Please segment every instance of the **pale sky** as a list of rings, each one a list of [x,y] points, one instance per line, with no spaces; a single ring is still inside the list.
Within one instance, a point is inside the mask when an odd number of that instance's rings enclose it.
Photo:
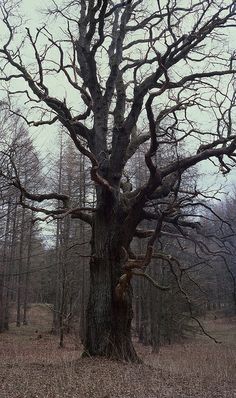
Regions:
[[[206,174],[201,179],[200,183],[203,187],[212,185],[217,186],[221,184],[226,185],[225,189],[229,194],[231,190],[231,184],[236,184],[236,174],[235,170],[225,177],[220,173],[218,168],[216,168],[208,161],[201,163],[200,170],[201,173]],[[45,16],[37,11],[41,8],[48,6],[50,2],[46,0],[41,0],[39,3],[38,0],[22,0],[21,8],[25,15],[27,20],[26,26],[34,29],[42,24],[45,19]],[[57,131],[54,126],[46,126],[35,128],[31,127],[30,132],[34,138],[38,149],[42,152],[50,151],[54,146],[56,141]],[[55,79],[50,81],[50,85],[52,85],[53,90],[63,96],[69,95],[61,79]],[[235,42],[232,31],[231,31],[229,40],[227,46],[234,48],[234,42]],[[199,118],[201,118],[201,114],[199,112]]]

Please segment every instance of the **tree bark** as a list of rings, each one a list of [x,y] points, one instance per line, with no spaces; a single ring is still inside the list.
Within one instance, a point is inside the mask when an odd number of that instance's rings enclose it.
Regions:
[[[7,303],[8,287],[7,283],[8,279],[9,265],[8,256],[9,258],[9,240],[11,216],[11,200],[9,199],[8,203],[5,227],[4,239],[2,257],[2,263],[0,279],[0,332],[2,332],[6,330],[8,330],[9,326],[8,325],[8,308]]]
[[[25,218],[25,210],[24,208],[22,209],[21,226],[20,240],[19,257],[18,273],[17,280],[17,313],[16,326],[20,328],[21,322],[21,315],[22,287],[22,274],[23,258],[24,238],[24,230],[25,224],[24,226]]]
[[[53,307],[53,318],[51,334],[58,334],[60,331],[60,315],[59,317],[61,303],[60,302],[60,276],[62,260],[61,255],[62,244],[61,239],[61,220],[57,219],[56,226],[56,256],[55,271],[56,275],[55,292]],[[58,177],[58,184],[57,189],[60,194],[62,190],[62,181],[63,159],[63,140],[61,132],[60,134],[60,145]],[[59,206],[59,200],[58,203]]]
[[[24,294],[23,313],[23,325],[28,325],[27,314],[28,299],[29,281],[29,274],[31,263],[31,257],[32,243],[33,225],[32,221],[33,217],[33,212],[32,215],[29,222],[30,222],[29,231],[28,240],[27,257],[26,270],[24,285]]]
[[[110,218],[102,211],[97,210],[94,220],[91,243],[92,247],[92,255],[90,263],[90,292],[86,316],[86,328],[85,355],[104,356],[116,359],[136,362],[140,362],[134,348],[131,337],[131,324],[133,316],[132,303],[132,289],[130,284],[128,287],[122,300],[118,299],[115,294],[115,290],[122,272],[121,245],[121,240],[117,237],[119,236],[118,227],[115,221],[116,217]]]

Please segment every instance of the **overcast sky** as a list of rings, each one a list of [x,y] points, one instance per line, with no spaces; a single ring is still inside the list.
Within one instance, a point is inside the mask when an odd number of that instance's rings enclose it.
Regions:
[[[200,184],[205,187],[210,186],[215,187],[221,184],[225,186],[225,191],[230,194],[231,190],[231,185],[234,184],[236,185],[236,172],[234,171],[226,176],[222,176],[222,173],[208,161],[202,163],[200,167],[200,172],[204,175],[201,179]],[[39,13],[39,10],[49,5],[51,3],[47,0],[41,0],[40,2],[37,0],[23,0],[21,7],[27,19],[26,26],[33,28],[40,26],[45,19],[44,15]],[[54,145],[56,141],[57,131],[55,127],[47,126],[43,128],[30,128],[30,131],[35,140],[37,148],[44,152],[50,150]],[[62,92],[64,91],[66,96],[66,90],[63,84],[63,81],[54,80],[53,82],[55,90]],[[230,32],[229,41],[225,44],[233,49],[235,46],[235,40],[232,33]]]

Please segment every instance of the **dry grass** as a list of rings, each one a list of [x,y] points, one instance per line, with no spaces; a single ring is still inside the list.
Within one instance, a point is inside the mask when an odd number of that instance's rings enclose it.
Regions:
[[[19,328],[13,327],[9,333],[1,335],[0,346],[0,398],[60,398],[64,397],[77,398],[166,398],[232,398],[236,397],[236,321],[227,322],[220,320],[205,321],[209,329],[224,341],[218,345],[200,336],[195,341],[180,345],[175,345],[162,348],[158,355],[152,353],[150,349],[135,342],[137,350],[145,363],[141,365],[126,364],[100,359],[80,359],[81,349],[76,349],[73,339],[66,338],[66,348],[58,349],[57,338],[47,333],[51,318],[50,309],[36,305],[31,308],[30,315],[31,325]],[[42,335],[42,339],[38,339],[35,331],[36,327]]]

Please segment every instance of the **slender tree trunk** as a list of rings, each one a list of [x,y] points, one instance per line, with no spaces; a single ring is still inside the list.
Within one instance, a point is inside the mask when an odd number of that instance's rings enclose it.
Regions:
[[[20,242],[19,261],[18,271],[17,284],[17,315],[16,326],[20,328],[21,322],[21,310],[22,290],[22,272],[23,258],[24,238],[24,230],[25,224],[24,226],[25,216],[25,210],[23,207],[22,212],[21,225]]]
[[[142,291],[141,293],[142,286],[142,282],[141,278],[136,277],[136,279],[134,285],[135,301],[134,299],[135,311],[135,331],[137,336],[139,337],[140,333],[141,308],[141,301]],[[142,251],[142,244],[140,239],[136,242],[138,253],[140,255]]]
[[[148,322],[148,315],[147,296],[148,294],[145,288],[145,294],[142,294],[140,301],[140,323],[139,336],[139,340],[142,344],[147,345],[149,344]],[[142,287],[144,288],[141,290],[144,290],[145,286],[143,286]],[[143,282],[146,282],[142,280],[142,285],[143,285]]]
[[[139,340],[142,344],[147,345],[150,343],[150,337],[148,328],[149,324],[149,317],[148,310],[150,297],[150,292],[149,287],[147,290],[147,283],[144,279],[140,279],[140,319],[139,336],[138,334]],[[141,255],[142,251],[142,242],[140,239],[139,244],[139,252]]]
[[[158,329],[159,330],[158,318],[159,307],[158,303],[158,299],[160,299],[160,294],[154,286],[151,286],[150,293],[150,300],[149,304],[150,314],[150,333],[152,349],[154,353],[157,353],[159,350]],[[156,269],[152,267],[151,272],[151,276],[155,279],[157,279],[157,274]]]
[[[4,310],[3,293],[4,286],[3,281],[3,274],[0,279],[0,332],[1,334],[4,330]],[[2,273],[2,267],[0,270]]]
[[[14,300],[14,292],[15,294],[14,285],[14,280],[12,275],[12,271],[15,269],[14,264],[15,261],[14,258],[16,254],[16,250],[17,230],[18,224],[17,207],[16,200],[13,204],[14,208],[14,210],[10,224],[10,229],[12,230],[11,237],[9,240],[9,249],[8,270],[7,276],[5,280],[5,281],[7,289],[6,288],[5,313],[5,317],[4,322],[5,326],[5,330],[9,330],[9,312],[10,300]]]
[[[80,312],[80,318],[79,333],[82,344],[85,340],[86,328],[86,320],[85,301],[85,295],[86,289],[85,282],[86,284],[85,275],[85,261],[84,257],[81,258],[82,274],[81,293]],[[84,240],[84,225],[82,224],[80,228],[81,236],[81,243],[83,238]],[[82,250],[82,254],[84,251],[84,247]]]
[[[23,314],[23,325],[27,325],[28,324],[27,317],[28,296],[29,284],[29,273],[31,262],[31,256],[32,240],[33,224],[32,222],[33,214],[32,217],[30,220],[29,236],[28,241],[27,258],[26,271],[25,280],[24,295]]]
[[[63,227],[60,235],[61,237],[61,245],[62,255],[61,261],[60,284],[61,288],[60,291],[60,299],[59,322],[59,333],[60,337],[59,344],[60,348],[64,347],[64,343],[65,321],[65,316],[67,311],[68,295],[69,284],[68,277],[68,250],[67,252],[69,242],[70,230],[70,219],[68,218],[63,220]]]
[[[137,278],[135,286],[135,329],[137,336],[139,335],[140,327],[140,306],[141,288],[141,279],[139,278]]]
[[[64,347],[64,321],[65,303],[65,281],[64,276],[63,274],[63,278],[61,288],[61,297],[60,302],[59,321],[59,347],[62,348]],[[64,274],[64,272],[62,273]]]
[[[60,327],[59,315],[60,309],[60,277],[61,261],[61,257],[60,236],[60,225],[61,221],[57,220],[56,242],[56,249],[55,278],[55,292],[53,310],[53,321],[51,334],[58,334]]]
[[[1,261],[0,272],[0,333],[4,331],[4,325],[5,311],[5,307],[4,302],[6,286],[5,287],[6,279],[6,243],[8,238],[7,227],[7,221],[9,220],[6,220],[5,237],[3,247],[3,252]]]
[[[60,282],[61,260],[61,220],[58,219],[56,223],[57,223],[56,232],[56,269],[55,271],[56,275],[55,292],[53,308],[53,315],[52,334],[58,334],[60,330],[60,315],[59,317],[60,309]],[[62,134],[61,132],[60,139],[60,145],[59,164],[58,187],[57,186],[58,192],[59,193],[61,193],[62,187],[62,172],[63,164],[62,166],[63,158],[63,141]],[[59,206],[59,201],[58,204]]]
[[[10,266],[9,261],[10,231],[10,217],[12,208],[11,199],[9,199],[7,214],[6,226],[5,237],[3,255],[4,273],[5,273],[4,277],[3,296],[4,311],[3,312],[4,316],[3,323],[4,330],[9,330],[9,309],[8,302],[9,290],[8,292],[9,286],[9,280]]]
[[[79,333],[82,344],[83,343],[85,342],[86,328],[86,308],[85,299],[86,289],[85,266],[85,259],[83,256],[80,261],[81,261],[82,273],[81,293],[80,312],[80,318]],[[80,169],[80,189],[79,202],[79,206],[83,207],[84,206],[85,207],[86,188],[85,173],[85,160],[84,156],[81,156]],[[85,227],[83,222],[80,222],[79,227],[79,233],[80,243],[84,242],[85,238]],[[84,257],[85,252],[84,249],[84,245],[82,245],[81,248],[81,253]]]
[[[8,308],[6,304],[7,302],[7,290],[9,287],[7,284],[8,275],[6,274],[9,272],[8,267],[9,266],[8,262],[9,242],[9,234],[10,222],[11,204],[11,200],[9,199],[8,203],[6,219],[5,232],[3,247],[2,258],[2,264],[0,280],[0,332],[5,331],[3,330],[8,330],[8,321],[6,324],[6,319],[8,319],[8,313],[7,315]]]

